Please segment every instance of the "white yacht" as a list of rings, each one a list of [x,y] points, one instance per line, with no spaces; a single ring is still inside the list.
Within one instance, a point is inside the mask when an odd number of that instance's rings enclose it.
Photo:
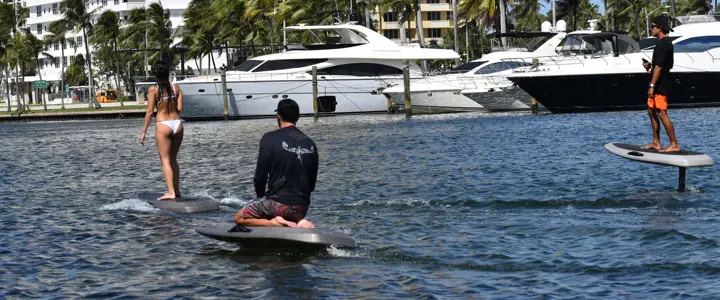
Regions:
[[[532,72],[519,72],[507,77],[554,113],[587,112],[646,109],[646,95],[651,76],[642,65],[642,59],[651,61],[653,46],[639,52],[619,55],[616,51],[613,57],[600,57]],[[669,36],[674,45],[674,66],[670,72],[669,108],[720,106],[720,89],[717,89],[717,83],[720,79],[720,22],[686,24],[675,27]]]
[[[274,116],[277,102],[290,97],[298,103],[302,115],[311,115],[313,110],[312,66],[318,67],[318,111],[323,114],[366,113],[386,112],[388,108],[388,99],[378,90],[403,80],[404,61],[409,61],[410,78],[421,78],[423,73],[415,61],[436,59],[447,60],[459,59],[459,55],[451,50],[403,47],[374,31],[363,26],[352,24],[321,26],[297,26],[287,27],[289,39],[293,36],[317,41],[315,43],[295,44],[288,45],[285,52],[251,58],[227,73],[227,87],[229,99],[229,116],[236,118],[261,117]],[[182,117],[196,119],[222,117],[224,112],[220,74],[190,78],[177,82],[183,91],[185,102]]]
[[[465,63],[452,70],[447,74],[435,75],[411,80],[410,89],[413,112],[426,113],[435,113],[477,111],[487,109],[476,100],[471,99],[470,95],[477,98],[488,97],[503,97],[503,91],[512,88],[513,83],[504,77],[512,73],[512,69],[521,66],[527,66],[531,64],[520,62],[502,60],[509,58],[547,56],[556,53],[557,48],[565,38],[565,25],[563,21],[558,21],[558,30],[553,30],[549,27],[549,23],[543,24],[543,32],[514,32],[496,35],[496,37],[523,38],[532,38],[525,48],[516,48],[484,54],[482,58]],[[400,82],[399,84],[383,90],[384,94],[388,95],[396,104],[404,104],[404,86]],[[464,90],[468,90],[467,95],[460,92]]]

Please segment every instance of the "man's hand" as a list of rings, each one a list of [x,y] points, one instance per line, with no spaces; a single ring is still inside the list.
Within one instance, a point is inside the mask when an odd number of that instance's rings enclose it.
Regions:
[[[647,91],[648,98],[652,98],[654,95],[654,87],[651,87],[648,89],[648,93]]]

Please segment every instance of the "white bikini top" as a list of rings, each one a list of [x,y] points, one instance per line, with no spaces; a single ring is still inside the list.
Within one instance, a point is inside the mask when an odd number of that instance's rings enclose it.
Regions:
[[[177,93],[175,85],[173,82],[170,82],[171,88],[172,86],[173,95],[172,97],[174,98],[173,100],[177,98]],[[166,99],[170,98],[170,96],[164,96],[163,98],[162,96],[159,102],[162,102],[162,100],[166,100]],[[156,86],[158,89],[158,93],[160,94],[163,92],[161,91],[160,90],[159,85],[156,84]]]

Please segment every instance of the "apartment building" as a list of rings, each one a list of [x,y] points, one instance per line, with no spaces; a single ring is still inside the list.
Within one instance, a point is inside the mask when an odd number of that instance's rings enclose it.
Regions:
[[[127,20],[131,10],[148,6],[152,3],[161,3],[165,9],[170,10],[170,20],[175,30],[183,24],[184,19],[182,15],[189,5],[190,0],[87,0],[88,10],[96,10],[96,20],[105,10],[111,10],[116,12],[121,22]],[[71,32],[66,35],[65,49],[61,49],[62,45],[58,42],[48,47],[46,52],[56,59],[52,60],[43,56],[39,57],[40,65],[40,74],[43,80],[59,82],[61,77],[61,64],[67,67],[78,54],[86,55],[82,32]],[[61,0],[1,0],[4,2],[25,7],[29,10],[29,16],[26,22],[26,27],[41,40],[48,34],[48,27],[52,22],[63,18],[59,10]],[[23,77],[25,83],[29,83],[40,79],[40,75]],[[225,61],[224,53],[218,53],[214,56],[216,61]],[[195,61],[187,61],[185,65],[196,69]],[[101,89],[111,83],[99,82]]]
[[[453,17],[452,0],[420,0],[420,7],[421,11],[424,41],[427,43],[435,39],[439,44],[443,41],[442,37],[449,31],[452,32],[454,26]],[[404,25],[406,29],[406,34],[413,42],[417,42],[419,38],[416,26],[415,15],[411,16],[409,27],[406,20],[405,24],[399,24],[400,15],[396,12],[388,11],[383,11],[376,9],[375,19],[378,20],[378,32],[391,39],[399,43],[400,41],[400,26]]]

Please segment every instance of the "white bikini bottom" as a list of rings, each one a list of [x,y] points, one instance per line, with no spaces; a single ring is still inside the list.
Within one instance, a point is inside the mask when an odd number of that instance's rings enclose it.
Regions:
[[[177,132],[181,123],[181,120],[169,120],[165,121],[160,121],[159,123],[167,126],[171,128],[173,134],[174,136]]]

